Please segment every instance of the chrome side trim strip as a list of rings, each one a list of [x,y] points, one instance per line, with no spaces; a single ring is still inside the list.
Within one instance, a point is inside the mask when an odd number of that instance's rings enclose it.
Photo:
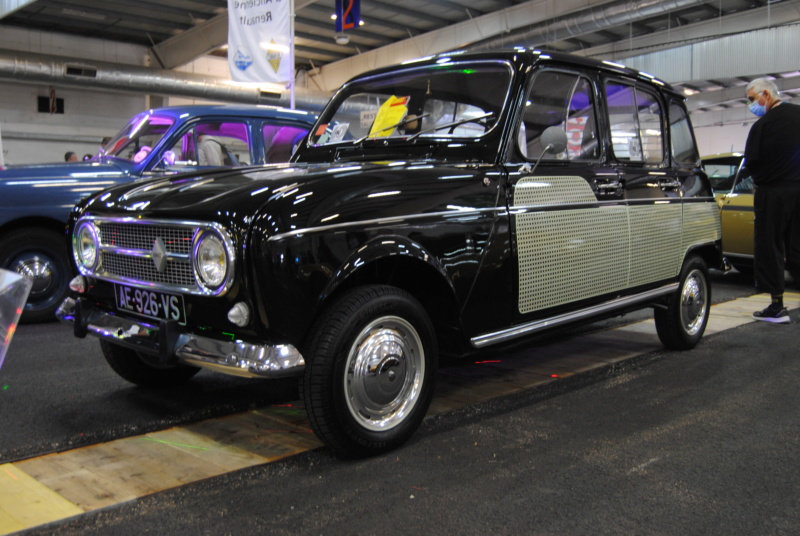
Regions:
[[[416,220],[444,217],[466,217],[478,214],[490,214],[496,212],[506,212],[506,206],[490,207],[479,209],[457,210],[401,215],[392,217],[380,218],[317,226],[294,230],[277,234],[269,237],[269,242],[277,241],[296,236],[320,232],[333,231],[355,227],[378,225],[401,224]]]
[[[672,293],[678,289],[679,283],[674,283],[662,287],[631,296],[613,299],[591,307],[540,320],[535,321],[496,332],[483,334],[469,339],[474,348],[481,348],[500,343],[579,320],[605,312],[653,299]]]
[[[392,217],[371,219],[309,227],[276,234],[268,238],[269,242],[277,241],[292,237],[313,233],[342,230],[347,228],[377,225],[402,224],[414,221],[435,218],[446,218],[469,217],[476,215],[498,213],[516,215],[522,213],[544,210],[550,211],[567,208],[574,208],[584,206],[600,206],[625,204],[625,201],[607,201],[603,200],[583,203],[571,203],[559,205],[516,205],[508,209],[504,206],[443,211],[424,213],[400,215]]]

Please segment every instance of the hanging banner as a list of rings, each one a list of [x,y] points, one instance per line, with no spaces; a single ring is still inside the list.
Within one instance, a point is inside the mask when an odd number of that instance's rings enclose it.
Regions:
[[[347,30],[358,29],[360,21],[360,0],[336,0],[335,6],[336,22],[336,32],[341,33]]]
[[[285,83],[292,80],[294,68],[290,50],[293,45],[291,25],[291,0],[228,0],[229,29],[228,36],[228,59],[231,76],[234,81],[263,83],[268,82]]]

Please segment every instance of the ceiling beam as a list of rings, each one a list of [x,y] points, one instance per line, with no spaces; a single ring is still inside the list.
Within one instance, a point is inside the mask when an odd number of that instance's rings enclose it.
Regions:
[[[745,90],[746,84],[741,85],[717,91],[710,91],[691,96],[687,98],[686,103],[687,107],[690,111],[722,105],[728,103],[736,103],[744,106]],[[774,80],[779,92],[791,92],[800,90],[800,76],[784,78]]]
[[[599,45],[581,52],[581,55],[606,59],[618,60],[637,54],[650,53],[672,48],[699,40],[739,33],[765,28],[769,25],[775,26],[797,22],[798,14],[798,1],[774,4],[770,7],[764,7],[747,10],[725,16],[721,19],[716,18],[632,38],[624,38],[618,42]],[[767,9],[771,10],[767,18]]]
[[[695,112],[691,112],[691,120],[692,124],[695,129],[706,127],[741,124],[745,126],[753,122],[758,118],[749,111],[747,106],[743,105],[720,110]],[[786,103],[789,102],[796,104],[800,104],[800,98],[784,99]]]
[[[416,19],[423,19],[434,23],[439,26],[447,26],[453,23],[453,21],[430,15],[431,14],[423,14],[417,11],[401,7],[399,2],[392,4],[383,2],[376,0],[371,0],[363,5],[362,6],[362,16],[365,15],[363,8],[367,6],[383,9],[396,13],[412,17]]]
[[[202,55],[207,53],[227,43],[228,35],[228,17],[226,13],[214,17],[154,46],[150,49],[152,55],[163,69],[171,69],[187,63]]]

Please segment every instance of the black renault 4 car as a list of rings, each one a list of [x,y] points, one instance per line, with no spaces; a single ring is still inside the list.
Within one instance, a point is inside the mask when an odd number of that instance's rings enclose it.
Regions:
[[[708,321],[710,301],[708,267],[722,267],[719,212],[701,164],[682,97],[655,77],[611,63],[535,51],[514,50],[470,55],[443,55],[367,73],[350,80],[336,93],[289,164],[186,175],[115,187],[92,197],[74,209],[70,222],[74,262],[80,273],[58,315],[73,324],[77,336],[98,336],[105,359],[118,374],[136,384],[166,386],[189,379],[201,368],[256,378],[298,374],[309,420],[317,435],[340,456],[355,457],[383,452],[405,442],[420,424],[430,403],[440,354],[465,354],[578,323],[646,307],[654,308],[658,337],[669,348],[690,349],[701,339]]]

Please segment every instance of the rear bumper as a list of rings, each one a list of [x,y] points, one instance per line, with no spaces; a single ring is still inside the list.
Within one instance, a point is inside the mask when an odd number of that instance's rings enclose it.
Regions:
[[[75,336],[84,337],[89,334],[118,345],[156,356],[164,364],[179,362],[210,369],[233,375],[249,377],[282,377],[300,374],[304,368],[304,358],[293,345],[275,345],[255,344],[244,341],[222,341],[184,332],[182,325],[169,321],[151,322],[113,314],[93,306],[87,300],[66,298],[55,314],[60,321],[73,324]]]

